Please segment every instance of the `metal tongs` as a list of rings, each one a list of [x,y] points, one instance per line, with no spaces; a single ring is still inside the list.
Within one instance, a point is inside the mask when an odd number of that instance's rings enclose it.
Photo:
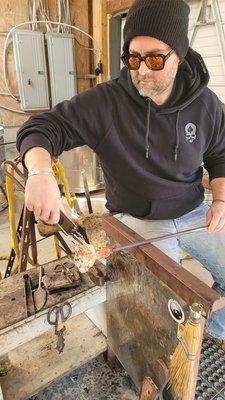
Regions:
[[[82,245],[86,245],[88,244],[86,240],[87,240],[85,236],[85,232],[80,233],[80,232],[77,231],[80,230],[80,227],[74,222],[61,210],[60,213],[60,219],[58,223],[56,224],[63,233],[67,236],[69,235],[75,242],[77,242]]]

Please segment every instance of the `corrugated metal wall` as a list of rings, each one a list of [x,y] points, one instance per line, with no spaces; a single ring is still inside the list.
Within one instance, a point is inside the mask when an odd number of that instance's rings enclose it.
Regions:
[[[210,74],[209,88],[216,93],[223,103],[225,103],[225,0],[210,0],[206,1],[194,0],[188,1],[191,8],[189,31],[189,36],[191,47],[202,55]]]

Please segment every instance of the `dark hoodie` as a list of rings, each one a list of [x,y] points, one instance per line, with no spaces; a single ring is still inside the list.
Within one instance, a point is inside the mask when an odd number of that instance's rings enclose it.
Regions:
[[[133,85],[128,70],[124,68],[121,72],[119,78],[97,86],[72,98],[71,100],[60,103],[51,111],[31,117],[21,128],[18,133],[17,146],[23,156],[28,149],[37,146],[45,148],[52,155],[60,155],[63,151],[87,144],[96,152],[101,161],[106,183],[107,208],[113,212],[124,212],[140,218],[159,219],[176,218],[194,209],[203,201],[204,191],[201,182],[203,161],[211,180],[217,177],[225,177],[225,123],[221,104],[217,96],[206,87],[209,77],[205,64],[199,54],[190,49],[184,62],[180,65],[170,99],[162,106],[157,106],[152,101],[141,96]]]

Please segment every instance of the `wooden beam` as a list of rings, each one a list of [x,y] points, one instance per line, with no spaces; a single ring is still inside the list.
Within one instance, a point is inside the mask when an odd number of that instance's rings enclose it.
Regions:
[[[0,330],[0,356],[4,355],[17,347],[22,345],[31,340],[34,339],[48,331],[52,329],[52,327],[47,321],[47,314],[49,308],[42,311],[35,315],[25,319],[10,326],[4,329]],[[72,314],[70,319],[105,301],[106,301],[106,287],[105,286],[101,287],[95,287],[77,295],[67,300],[71,304],[72,308]]]
[[[90,71],[90,61],[89,52],[83,46],[89,47],[90,43],[88,37],[83,34],[73,30],[73,35],[74,33],[76,39],[83,45],[81,46],[75,41],[76,57],[76,67],[78,75],[86,75],[94,71]],[[75,1],[71,1],[70,4],[71,23],[77,27],[88,33],[89,33],[89,15],[88,0],[77,0]],[[78,90],[78,94],[79,93],[86,90],[90,88],[90,79],[77,79]],[[93,42],[91,46],[93,46]]]
[[[188,304],[190,305],[196,302],[203,305],[207,319],[211,315],[214,304],[216,304],[217,309],[225,307],[225,299],[220,297],[219,293],[209,287],[185,269],[157,248],[151,244],[134,248],[129,251],[140,263],[145,265],[156,276],[178,295]],[[103,227],[108,235],[120,244],[133,243],[137,241],[143,240],[143,238],[111,215],[106,214],[103,218]]]
[[[134,0],[107,0],[107,7],[106,9],[108,14],[114,15],[114,14],[125,11],[130,8],[131,5],[133,4]]]
[[[98,78],[99,83],[107,81],[109,77],[108,72],[108,16],[106,10],[106,0],[95,0],[93,3],[93,35],[95,42],[95,48],[101,51],[99,53],[95,53],[95,66],[97,66],[97,63],[101,60],[103,67],[103,72]]]

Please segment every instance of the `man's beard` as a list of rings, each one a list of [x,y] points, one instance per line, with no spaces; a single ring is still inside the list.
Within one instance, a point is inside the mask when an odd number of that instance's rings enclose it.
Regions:
[[[176,75],[177,69],[174,69],[169,76],[161,80],[157,80],[151,77],[148,77],[148,74],[144,75],[145,76],[138,75],[137,77],[133,78],[133,83],[136,88],[141,96],[152,98],[153,98],[157,97],[164,93],[170,88],[172,88],[174,81]],[[149,81],[149,86],[148,84]]]

